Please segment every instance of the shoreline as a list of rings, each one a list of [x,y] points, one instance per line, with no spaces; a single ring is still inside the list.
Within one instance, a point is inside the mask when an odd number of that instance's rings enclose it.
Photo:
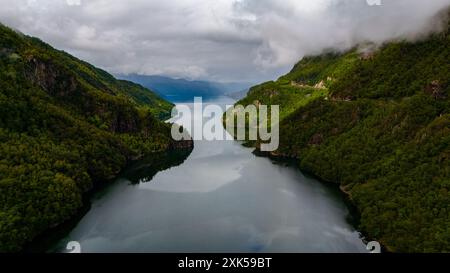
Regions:
[[[360,211],[352,199],[351,192],[345,189],[341,184],[337,182],[324,179],[317,174],[308,171],[301,168],[299,163],[300,159],[295,156],[287,156],[282,154],[278,154],[273,152],[266,152],[260,151],[257,145],[249,145],[255,149],[254,153],[260,156],[269,158],[276,161],[280,161],[287,160],[296,162],[296,167],[304,174],[312,177],[322,183],[332,185],[337,187],[341,193],[344,199],[344,202],[349,210],[350,215],[352,219],[351,223],[355,230],[360,233],[362,241],[366,244],[369,242],[375,241],[381,244],[382,253],[393,253],[386,244],[371,237],[368,232],[359,228],[360,220],[361,216]],[[244,142],[243,145],[247,145]]]
[[[186,141],[180,141],[171,143],[166,150],[160,151],[156,151],[146,155],[141,155],[135,158],[128,158],[126,163],[114,177],[101,181],[95,181],[90,189],[83,193],[82,194],[82,206],[78,208],[76,212],[60,223],[48,228],[36,236],[30,241],[23,245],[23,246],[19,253],[43,253],[41,252],[49,253],[50,246],[56,241],[66,236],[69,231],[88,213],[91,207],[91,198],[97,193],[114,183],[128,168],[150,156],[164,153],[179,152],[188,152],[183,160],[186,160],[190,155],[194,148],[194,143],[191,139]]]

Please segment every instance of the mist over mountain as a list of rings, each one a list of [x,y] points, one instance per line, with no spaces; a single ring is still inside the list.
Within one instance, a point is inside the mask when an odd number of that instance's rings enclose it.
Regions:
[[[309,55],[319,54],[330,48],[341,51],[345,51],[360,43],[369,42],[380,44],[397,39],[414,39],[419,34],[430,31],[429,20],[450,4],[450,0],[381,0],[381,6],[371,5],[365,0],[215,0],[182,0],[160,1],[136,0],[123,1],[115,0],[107,1],[99,0],[77,1],[75,6],[71,1],[57,0],[0,0],[0,18],[2,22],[27,34],[40,37],[55,46],[114,74],[165,75],[174,78],[198,79],[223,82],[272,80],[289,71],[297,60]]]
[[[36,252],[131,253],[306,253],[352,252],[450,253],[450,0],[135,0],[0,0],[0,203],[0,252]],[[220,106],[236,103],[222,117],[190,105],[196,97],[201,97],[206,104]],[[189,104],[190,116],[175,103]],[[270,153],[261,147],[269,142],[276,146]],[[169,120],[175,106],[183,114]],[[197,266],[187,267],[178,265],[178,269],[204,270]],[[354,263],[340,262],[347,268]],[[70,249],[75,242],[80,249]]]
[[[226,83],[203,81],[197,81],[182,79],[175,79],[163,76],[150,76],[134,74],[128,75],[120,75],[119,78],[131,81],[142,85],[153,90],[168,100],[174,102],[180,102],[193,101],[193,97],[201,97],[205,100],[209,100],[216,97],[231,94],[238,92],[242,92],[242,90],[247,90],[253,83]]]
[[[416,41],[396,41],[374,48],[370,44],[341,53],[331,52],[301,59],[290,72],[275,81],[270,81],[251,88],[246,97],[236,104],[245,106],[280,105],[279,149],[271,153],[272,157],[296,159],[299,167],[304,171],[325,181],[337,183],[360,213],[358,228],[369,241],[373,239],[383,244],[389,252],[450,252],[449,184],[450,166],[450,10],[445,10],[434,19],[444,30]],[[259,140],[246,143],[257,148],[265,141]]]

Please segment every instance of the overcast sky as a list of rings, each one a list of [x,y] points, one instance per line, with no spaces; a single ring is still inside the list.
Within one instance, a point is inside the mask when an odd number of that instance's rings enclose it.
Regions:
[[[327,48],[345,49],[366,40],[381,42],[391,39],[415,37],[428,29],[427,23],[434,14],[450,4],[450,0],[380,0],[382,5],[368,5],[378,0],[0,0],[0,21],[27,34],[39,37],[54,46],[115,74],[135,73],[220,81],[249,81],[256,82],[274,79],[286,72],[304,55],[319,53]]]

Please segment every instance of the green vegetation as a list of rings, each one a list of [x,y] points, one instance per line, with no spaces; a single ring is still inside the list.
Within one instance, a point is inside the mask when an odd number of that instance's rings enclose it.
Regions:
[[[320,97],[323,97],[328,94],[328,88],[317,88],[310,86],[297,86],[292,82],[284,80],[280,80],[276,82],[268,82],[250,89],[249,93],[246,98],[242,99],[239,103],[243,105],[255,104],[256,105],[260,104],[265,105],[284,105],[280,110],[280,119],[282,119],[293,113],[297,109]]]
[[[450,51],[450,37],[448,28],[444,32],[432,35],[425,40],[412,43],[404,41],[389,43],[369,53],[362,53],[358,48],[342,54],[326,54],[316,57],[305,58],[297,64],[291,72],[277,81],[264,84],[253,88],[247,97],[236,104],[279,104],[281,108],[280,134],[280,147],[273,155],[297,158],[302,169],[315,175],[324,180],[338,183],[349,196],[360,212],[360,229],[370,238],[381,242],[392,252],[450,252]],[[307,97],[308,91],[315,95]]]
[[[181,146],[170,139],[170,126],[159,120],[169,116],[172,105],[145,88],[129,82],[116,80],[113,76],[65,53],[54,49],[37,39],[20,34],[0,24],[0,252],[20,251],[23,246],[46,229],[57,225],[73,216],[82,204],[82,194],[92,188],[93,184],[111,180],[129,161],[157,152]]]

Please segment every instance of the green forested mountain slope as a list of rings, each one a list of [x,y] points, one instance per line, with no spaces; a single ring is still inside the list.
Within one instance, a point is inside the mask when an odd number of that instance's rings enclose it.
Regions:
[[[166,150],[178,145],[170,139],[170,126],[158,119],[169,116],[172,105],[145,88],[129,82],[116,80],[109,74],[63,52],[54,49],[37,39],[25,36],[0,25],[0,251],[17,251],[41,232],[66,220],[74,214],[81,205],[83,193],[92,188],[93,184],[111,179],[131,160],[153,152]]]
[[[252,88],[248,96],[236,104],[279,104],[281,108],[280,147],[273,155],[297,158],[302,169],[316,175],[326,181],[340,183],[342,189],[348,193],[361,215],[359,228],[372,239],[379,240],[391,251],[408,252],[450,252],[450,50],[450,38],[448,28],[444,32],[433,35],[424,40],[416,42],[392,42],[370,52],[356,49],[340,54],[329,54],[305,58],[296,65],[292,71],[275,82],[271,82]]]

